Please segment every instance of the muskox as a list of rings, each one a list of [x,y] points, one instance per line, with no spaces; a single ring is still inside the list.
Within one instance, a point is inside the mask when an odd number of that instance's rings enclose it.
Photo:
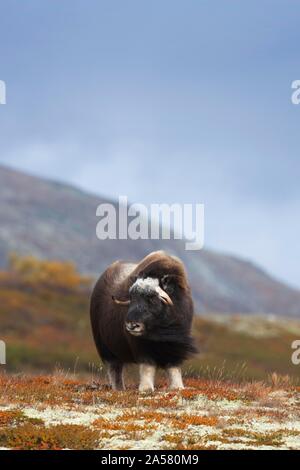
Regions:
[[[103,361],[107,365],[109,378],[113,389],[118,390],[124,389],[123,368],[125,364],[135,363],[140,365],[140,391],[147,391],[154,390],[154,382],[155,370],[159,367],[167,370],[169,376],[171,389],[179,389],[183,388],[182,376],[180,367],[184,360],[196,351],[191,334],[191,326],[193,315],[193,303],[190,289],[184,267],[180,260],[159,250],[150,254],[137,264],[120,261],[115,262],[105,271],[96,284],[91,297],[90,313],[93,335],[98,352]]]

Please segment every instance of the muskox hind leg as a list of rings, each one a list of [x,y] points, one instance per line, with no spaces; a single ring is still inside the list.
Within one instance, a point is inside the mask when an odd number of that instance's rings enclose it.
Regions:
[[[125,386],[124,387],[123,370],[123,363],[122,363],[116,361],[107,363],[109,380],[113,390],[124,390]]]
[[[140,380],[139,391],[142,392],[150,391],[154,391],[154,383],[156,368],[154,365],[146,364],[140,364]]]
[[[180,368],[176,367],[172,367],[168,369],[169,380],[170,382],[169,388],[173,390],[177,390],[184,389],[184,387],[182,377],[182,373]]]

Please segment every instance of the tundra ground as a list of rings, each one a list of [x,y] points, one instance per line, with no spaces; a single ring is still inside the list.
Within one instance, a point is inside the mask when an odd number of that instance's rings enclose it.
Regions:
[[[238,384],[220,380],[186,379],[186,389],[179,392],[168,392],[165,384],[161,381],[156,392],[149,394],[140,394],[133,385],[125,392],[113,392],[103,383],[90,380],[81,380],[61,374],[46,376],[14,376],[0,374],[0,448],[5,449],[159,449],[174,449],[300,449],[300,388],[292,385],[288,379],[273,374],[268,383],[262,382],[253,382]]]

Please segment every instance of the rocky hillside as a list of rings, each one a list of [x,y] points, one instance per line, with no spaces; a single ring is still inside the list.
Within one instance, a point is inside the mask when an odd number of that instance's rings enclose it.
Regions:
[[[15,251],[24,254],[32,254],[40,258],[67,260],[74,261],[81,272],[95,275],[101,272],[109,263],[118,258],[136,260],[154,250],[163,249],[182,258],[186,265],[190,277],[198,312],[239,312],[243,313],[256,312],[295,316],[300,315],[300,292],[275,280],[259,268],[247,261],[205,250],[198,252],[186,252],[182,242],[173,240],[169,241],[131,240],[101,242],[96,237],[96,209],[99,204],[107,201],[102,197],[86,193],[70,186],[34,177],[0,166],[0,267],[6,265],[8,253]],[[101,193],[101,184],[98,191]]]

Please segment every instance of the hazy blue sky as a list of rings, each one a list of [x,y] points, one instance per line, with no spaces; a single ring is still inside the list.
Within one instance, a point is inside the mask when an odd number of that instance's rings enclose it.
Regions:
[[[300,231],[300,167],[299,150],[300,106],[291,104],[291,82],[300,78],[300,3],[294,0],[208,1],[194,0],[88,0],[0,0],[0,78],[7,83],[7,105],[0,107],[0,162],[41,175],[70,182],[97,193],[114,197],[124,194],[136,202],[203,202],[206,207],[206,246],[245,257],[257,262],[278,277],[299,287]]]

